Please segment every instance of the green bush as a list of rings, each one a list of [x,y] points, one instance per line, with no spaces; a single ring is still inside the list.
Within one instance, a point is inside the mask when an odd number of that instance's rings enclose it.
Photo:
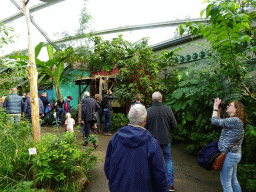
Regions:
[[[34,188],[49,188],[58,191],[79,191],[75,185],[75,181],[77,173],[82,171],[86,176],[88,170],[92,170],[96,163],[98,158],[92,153],[95,149],[91,147],[87,147],[85,151],[80,151],[80,145],[77,144],[74,134],[69,132],[64,133],[58,137],[54,134],[45,134],[37,144],[34,144],[31,124],[27,121],[13,122],[9,120],[10,116],[0,107],[0,191],[29,191],[27,192],[34,191]],[[32,156],[29,153],[28,149],[36,147],[37,154]],[[34,180],[35,185],[31,185],[33,184],[32,180]],[[95,142],[95,138],[90,142]]]
[[[31,157],[29,154],[28,149],[33,147],[34,145],[32,131],[32,127],[27,121],[13,122],[9,120],[10,118],[9,114],[5,113],[1,107],[0,110],[0,190],[9,189],[13,185],[14,185],[21,181],[26,180],[32,180]]]
[[[45,134],[37,145],[38,154],[34,156],[32,160],[33,164],[32,168],[36,171],[36,182],[38,187],[48,187],[56,191],[62,191],[61,189],[62,185],[64,187],[70,183],[72,183],[76,177],[76,173],[80,168],[86,173],[94,167],[96,163],[98,158],[91,152],[95,149],[87,146],[85,152],[81,151],[79,146],[76,142],[74,134],[69,132],[64,132],[59,138],[55,135],[51,134]]]
[[[203,146],[213,141],[218,140],[221,131],[217,129],[211,125],[212,105],[211,99],[215,97],[230,99],[230,95],[224,92],[224,84],[222,84],[223,78],[219,75],[214,73],[209,64],[210,60],[202,64],[200,63],[196,63],[193,65],[191,65],[189,69],[178,74],[179,80],[177,88],[174,92],[169,93],[165,98],[166,105],[170,106],[174,112],[174,114],[178,124],[178,128],[174,130],[173,135],[173,139],[176,143],[180,142],[188,144],[187,151],[191,153],[197,153],[201,150]]]
[[[115,113],[117,114],[113,114],[111,118],[111,122],[110,126],[111,128],[111,132],[114,133],[120,129],[122,127],[128,124],[129,124],[129,119],[124,115],[126,114],[120,113]]]
[[[39,190],[33,187],[34,185],[33,181],[22,181],[24,182],[20,182],[10,188],[10,189],[2,191],[3,192],[25,192],[23,191],[28,192],[47,192],[47,191],[43,189]]]
[[[253,192],[256,191],[256,165],[255,163],[253,164],[238,164],[237,173],[238,171],[237,176],[239,181],[241,185],[246,187],[249,191],[249,192]]]
[[[249,164],[255,163],[256,155],[255,151],[256,145],[256,127],[253,126],[249,124],[247,127],[245,134],[245,137],[243,143],[242,156],[242,160],[247,163],[251,163]]]

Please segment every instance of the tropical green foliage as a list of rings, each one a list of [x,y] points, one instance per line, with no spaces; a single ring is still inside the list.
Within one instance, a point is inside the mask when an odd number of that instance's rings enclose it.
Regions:
[[[20,84],[24,85],[23,84],[27,76],[26,69],[19,65],[15,66],[12,61],[11,61],[4,57],[1,57],[0,60],[0,97],[7,95],[11,88],[12,88]],[[14,42],[14,38],[18,36],[12,33],[14,33],[14,28],[6,26],[1,23],[0,24],[0,50],[1,50],[3,46]],[[23,86],[23,90],[27,89],[25,88],[27,87]]]
[[[134,102],[135,96],[139,92],[142,96],[142,101],[144,105],[148,107],[152,101],[151,96],[153,92],[157,90],[160,91],[163,89],[159,81],[158,80],[160,67],[159,64],[160,62],[157,56],[153,52],[151,47],[148,46],[148,39],[144,38],[139,41],[134,43],[133,45],[126,50],[128,54],[126,58],[120,62],[118,66],[121,69],[118,75],[118,79],[119,83],[117,85],[114,89],[116,95],[119,103],[123,106],[127,107]]]
[[[24,182],[20,182],[13,186],[7,190],[3,190],[2,192],[25,192],[23,191],[28,192],[47,192],[47,190],[34,188],[34,184],[33,181],[22,181]]]
[[[52,46],[49,44],[47,45],[47,49],[49,60],[45,62],[40,60],[37,58],[43,46],[43,41],[36,46],[35,51],[35,61],[37,65],[38,69],[39,77],[39,83],[45,85],[47,85],[51,87],[54,85],[56,92],[57,98],[59,97],[60,93],[59,88],[60,90],[60,84],[65,81],[66,82],[70,80],[70,75],[68,75],[72,68],[72,65],[64,66],[64,62],[67,57],[58,57],[54,58],[54,54]],[[15,59],[17,59],[17,63],[22,65],[25,66],[27,65],[29,59],[28,56],[21,55],[18,55],[14,56],[10,56],[10,58]]]
[[[210,62],[203,64],[195,64],[186,71],[182,73],[179,77],[179,88],[175,91],[166,99],[167,105],[171,106],[174,112],[179,125],[179,129],[174,130],[173,137],[174,139],[189,143],[189,147],[188,148],[190,152],[198,152],[201,148],[203,146],[213,140],[217,140],[219,133],[211,126],[210,119],[212,111],[212,104],[211,99],[217,96],[221,98],[230,99],[232,97],[231,93],[224,91],[223,76],[219,73],[216,74],[211,68],[209,64]]]
[[[4,45],[14,42],[13,39],[17,36],[11,33],[15,32],[14,31],[14,28],[13,27],[9,27],[0,22],[0,38],[1,36],[0,41],[0,50]]]
[[[129,42],[124,40],[122,35],[120,35],[116,38],[113,38],[111,41],[107,40],[104,41],[102,37],[98,36],[97,36],[92,39],[94,43],[93,50],[90,54],[88,60],[89,58],[88,68],[90,72],[94,72],[104,70],[108,72],[110,72],[114,67],[118,67],[118,64],[122,62],[124,58],[128,56],[127,48],[131,46],[131,42],[130,44]]]
[[[249,78],[247,75],[250,70],[246,65],[245,61],[247,60],[247,53],[253,51],[251,50],[256,50],[256,48],[252,40],[253,40],[255,31],[251,29],[250,25],[251,21],[250,17],[246,14],[240,11],[240,7],[237,3],[228,1],[221,0],[215,1],[208,1],[204,1],[209,3],[205,9],[201,11],[201,17],[205,12],[206,18],[210,18],[209,24],[205,25],[201,24],[196,24],[189,22],[185,25],[180,25],[178,29],[181,35],[183,34],[186,28],[189,28],[189,33],[193,36],[198,35],[202,35],[211,45],[212,51],[216,53],[220,66],[217,70],[223,74],[224,76],[228,77],[230,82],[234,83],[242,89],[245,92],[242,94],[250,96],[252,99],[256,100],[256,98],[247,84]],[[250,48],[248,49],[245,48],[249,42]]]
[[[165,52],[159,56],[156,56],[151,47],[148,46],[148,39],[143,37],[140,41],[133,43],[124,40],[122,35],[120,35],[116,38],[114,38],[110,41],[108,40],[104,41],[102,37],[97,37],[93,38],[94,45],[91,52],[90,50],[87,58],[88,68],[90,72],[93,72],[105,70],[106,72],[110,72],[113,68],[119,68],[120,70],[117,76],[117,83],[114,88],[114,92],[117,99],[120,104],[124,107],[130,108],[128,107],[134,100],[136,93],[140,93],[142,96],[142,100],[145,105],[149,106],[151,102],[151,97],[152,93],[156,90],[163,90],[158,79],[160,68],[169,65],[174,64],[168,60],[174,52],[169,53]]]
[[[210,43],[211,58],[202,65],[196,64],[192,65],[188,70],[178,73],[176,78],[177,86],[174,86],[175,91],[167,95],[167,104],[171,106],[175,113],[178,123],[178,128],[173,132],[174,141],[179,142],[188,142],[187,150],[192,153],[198,153],[202,147],[211,142],[218,139],[220,133],[220,129],[211,125],[212,104],[211,98],[219,97],[227,103],[233,100],[240,100],[246,107],[250,124],[248,124],[242,149],[242,164],[239,165],[238,172],[239,181],[250,191],[255,191],[255,155],[254,150],[256,146],[255,139],[256,115],[255,113],[256,109],[255,105],[256,95],[255,74],[250,73],[256,64],[250,61],[250,68],[247,56],[255,50],[255,30],[251,30],[251,18],[243,12],[240,6],[234,1],[229,1],[219,0],[217,1],[208,1],[206,9],[201,12],[201,16],[205,13],[207,18],[210,18],[209,23],[205,25],[189,22],[185,25],[181,25],[177,28],[182,35],[187,27],[192,36],[200,35]],[[225,111],[220,117],[226,117]]]
[[[55,189],[55,191],[70,191],[69,189],[75,187],[71,184],[75,181],[78,171],[87,174],[88,170],[92,170],[98,159],[93,152],[95,148],[87,147],[85,151],[81,151],[79,146],[76,141],[74,134],[67,132],[60,135],[59,137],[54,134],[49,134],[43,135],[40,141],[35,145],[33,141],[32,128],[30,124],[26,121],[14,122],[10,121],[11,117],[0,108],[0,186],[0,191],[23,191],[23,189],[29,191],[34,191],[34,188],[48,188]],[[29,155],[28,149],[36,147],[37,154],[33,156]],[[34,180],[33,186],[30,181]]]
[[[33,141],[32,128],[27,121],[21,121],[17,123],[10,120],[11,117],[1,108],[0,109],[0,168],[0,190],[8,189],[12,186],[22,181],[32,180],[32,175],[33,171],[31,168],[32,163],[31,162],[31,157],[28,152],[28,148],[33,148],[34,144]]]
[[[111,132],[114,133],[120,129],[122,127],[128,124],[129,124],[129,119],[124,115],[126,114],[120,113],[114,113],[111,118],[111,125],[110,123]]]
[[[19,86],[21,89],[19,90],[25,93],[26,93],[28,88],[28,79],[27,81],[28,76],[28,72],[26,68],[27,67],[19,64],[15,65],[14,66],[14,62],[7,59],[4,59],[0,69],[0,97],[5,96],[8,94],[11,89],[11,88]]]
[[[57,191],[61,191],[61,186],[65,186],[67,183],[71,183],[76,178],[76,174],[79,169],[81,169],[86,173],[94,167],[97,161],[97,157],[91,153],[95,149],[88,146],[84,152],[80,150],[75,138],[74,134],[69,132],[64,132],[59,138],[55,135],[49,134],[44,135],[41,139],[39,144],[36,146],[38,153],[32,160],[33,164],[32,167],[36,172],[36,180],[37,186],[44,187],[49,187]]]

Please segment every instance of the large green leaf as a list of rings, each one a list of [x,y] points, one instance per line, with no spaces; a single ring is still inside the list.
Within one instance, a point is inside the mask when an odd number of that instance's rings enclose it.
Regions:
[[[48,55],[50,60],[53,59],[53,47],[49,44],[47,44],[47,49]]]
[[[183,93],[181,90],[177,90],[179,91],[175,91],[172,96],[177,99],[180,99],[182,97]]]
[[[61,64],[57,65],[59,66],[54,69],[54,76],[56,83],[56,85],[59,85],[60,83],[60,78],[62,73],[64,69],[64,63],[60,63]]]
[[[47,61],[46,64],[48,67],[53,68],[53,66],[57,64],[57,63],[56,59],[51,59]]]
[[[35,48],[35,57],[37,58],[42,48],[44,43],[42,42],[40,42]]]
[[[40,67],[39,71],[44,73],[50,76],[51,77],[53,72],[45,63],[36,58],[35,60],[37,65]]]

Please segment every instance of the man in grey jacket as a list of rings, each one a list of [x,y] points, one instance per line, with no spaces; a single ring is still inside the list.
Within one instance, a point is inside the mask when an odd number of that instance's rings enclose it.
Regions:
[[[16,121],[20,121],[21,117],[22,107],[23,101],[21,96],[17,95],[17,88],[12,88],[11,93],[5,99],[3,105],[3,107],[6,107],[6,109],[12,117],[12,119],[16,119]]]
[[[171,154],[171,136],[173,129],[177,128],[177,123],[171,108],[162,104],[162,96],[160,92],[154,92],[152,95],[153,102],[154,102],[150,108],[148,108],[147,113],[147,120],[145,128],[150,131],[153,136],[156,137],[159,143],[162,150],[163,154],[166,164],[167,176],[169,188],[169,191],[175,191],[173,185],[174,178],[173,173],[173,164]]]
[[[81,122],[83,125],[84,130],[82,130],[85,137],[86,137],[86,142],[85,140],[84,146],[87,146],[88,142],[87,140],[90,134],[90,131],[94,123],[93,120],[93,116],[94,114],[100,107],[96,101],[96,100],[90,97],[90,93],[88,91],[84,93],[84,98],[82,100],[81,110],[82,112],[82,120]]]

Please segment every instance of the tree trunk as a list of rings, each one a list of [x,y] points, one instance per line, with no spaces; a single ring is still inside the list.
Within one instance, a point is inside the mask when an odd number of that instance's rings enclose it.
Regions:
[[[56,84],[55,79],[54,80],[54,85],[57,99],[59,99],[60,95],[60,93],[59,89]]]
[[[28,32],[28,53],[29,59],[28,68],[29,72],[30,88],[30,94],[31,114],[33,131],[33,138],[36,143],[40,140],[40,131],[39,114],[38,95],[37,79],[38,75],[35,63],[35,55],[34,48],[32,45],[31,35],[30,22],[29,8],[25,5],[25,0],[22,0],[23,7],[24,13],[26,20]]]

